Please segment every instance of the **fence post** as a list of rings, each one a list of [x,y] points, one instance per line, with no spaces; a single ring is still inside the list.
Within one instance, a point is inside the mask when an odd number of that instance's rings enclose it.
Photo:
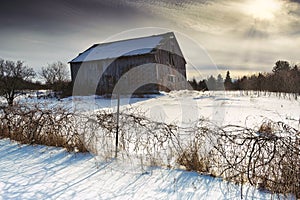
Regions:
[[[120,94],[118,91],[117,96],[117,113],[116,128],[116,136],[115,151],[115,158],[117,158],[118,147],[118,143],[119,127],[119,118],[120,102]]]

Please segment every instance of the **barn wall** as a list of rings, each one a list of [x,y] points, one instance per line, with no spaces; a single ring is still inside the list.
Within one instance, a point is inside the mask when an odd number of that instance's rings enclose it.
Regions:
[[[102,61],[93,61],[77,63],[71,63],[71,68],[72,80],[74,87],[73,91],[74,89],[77,94],[78,95],[86,95],[95,94],[100,78],[102,75],[104,70],[104,66],[108,65],[112,61],[110,60],[104,60]]]
[[[155,62],[155,58],[153,54],[149,54],[145,55],[125,57],[122,57],[115,59],[102,60],[98,61],[93,61],[78,63],[71,63],[71,70],[72,80],[77,88],[77,90],[81,91],[82,95],[91,94],[98,94],[111,93],[115,86],[121,76],[132,69],[145,64]],[[132,76],[132,78],[128,78],[128,85],[137,85],[140,78],[144,78],[150,75],[156,75],[155,67],[149,68],[143,68],[144,71],[138,71],[139,73],[135,72],[135,76]]]
[[[186,62],[183,56],[179,46],[175,38],[175,37],[164,42],[164,46],[159,47],[156,52],[155,56],[157,63],[158,79],[160,83],[160,90],[174,90],[189,89],[188,86],[186,78]]]
[[[186,62],[184,58],[178,43],[174,35],[173,34],[168,37],[170,38],[166,38],[162,45],[158,47],[157,51],[155,56],[157,63],[162,64],[169,66],[173,68],[183,75],[185,78],[186,76]]]
[[[165,66],[169,66],[172,68],[176,70],[180,73],[185,77],[186,77],[186,66],[185,68],[186,63],[183,57],[180,56],[164,50],[158,50],[156,54],[157,63],[167,65]]]
[[[186,77],[182,75],[182,73],[171,67],[163,64],[156,64],[157,72],[157,77],[159,88],[159,90],[168,91],[173,90],[192,89],[188,87],[188,82],[186,81]]]
[[[116,86],[115,89],[121,93],[125,93],[129,94],[136,93],[156,93],[158,92],[158,88],[157,84],[158,84],[156,73],[156,63],[145,63],[147,64],[140,65],[136,67],[134,67],[130,70],[128,71],[121,77]]]
[[[147,54],[145,55],[134,56],[126,57],[121,57],[115,60],[106,68],[100,82],[99,87],[98,93],[111,93],[119,79],[126,73],[131,71],[131,70],[135,68],[139,68],[139,66],[144,65],[148,63],[153,63],[155,62],[155,58],[153,54]],[[128,81],[124,84],[128,83],[126,87],[130,87],[130,85],[137,85],[139,82],[139,78],[153,73],[154,72],[143,71],[139,70],[140,73],[135,72],[136,75],[132,77],[128,77],[127,79]],[[123,92],[125,92],[125,89],[123,89]]]

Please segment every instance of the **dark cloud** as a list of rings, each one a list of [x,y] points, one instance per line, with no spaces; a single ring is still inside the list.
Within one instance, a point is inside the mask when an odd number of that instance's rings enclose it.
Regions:
[[[126,24],[141,21],[141,19],[155,19],[157,16],[146,6],[153,5],[157,7],[170,7],[175,8],[175,10],[188,8],[190,6],[196,4],[206,4],[217,0],[113,0],[115,1],[107,0],[24,0],[0,0],[1,9],[0,16],[0,22],[1,26],[0,33],[10,33],[13,31],[35,31],[53,34],[59,34],[74,31],[78,31],[78,27],[82,28],[86,28],[92,24],[99,24],[106,28],[110,26],[117,26],[120,24]]]
[[[300,3],[300,0],[289,0],[292,2]]]
[[[108,25],[112,20],[117,20],[120,22],[133,19],[142,13],[138,10],[125,4],[120,1],[98,0],[91,0],[87,1],[81,0],[42,0],[44,1],[36,0],[14,0],[12,1],[6,1],[1,3],[0,21],[1,27],[1,31],[20,30],[36,30],[40,31],[55,30],[57,31],[71,27],[81,26],[83,27],[87,24],[99,22],[100,23],[106,22]]]
[[[289,13],[290,15],[294,15],[298,17],[300,17],[300,0],[289,0],[289,2],[296,3],[298,4],[296,5],[298,5],[296,9],[295,10],[295,6],[294,9],[290,10]]]
[[[217,0],[130,0],[128,1],[139,3],[150,4],[154,5],[153,4],[161,3],[160,4],[164,3],[163,4],[171,6],[183,7],[187,7],[188,5],[199,4],[204,4],[216,1]]]

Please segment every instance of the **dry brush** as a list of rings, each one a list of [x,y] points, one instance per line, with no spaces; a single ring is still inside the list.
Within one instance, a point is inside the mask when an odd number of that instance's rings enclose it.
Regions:
[[[247,182],[259,188],[268,190],[277,193],[294,194],[299,198],[300,184],[300,135],[299,131],[281,122],[265,121],[258,130],[237,126],[231,126],[219,127],[203,119],[201,119],[191,127],[187,128],[182,128],[175,125],[152,121],[144,116],[140,111],[129,109],[120,114],[120,122],[119,155],[121,158],[128,159],[134,157],[140,159],[142,164],[175,167],[184,166],[186,170],[191,170],[224,178],[225,179],[239,183],[243,183]],[[93,146],[94,152],[103,158],[110,158],[114,156],[114,147],[116,124],[116,117],[114,113],[109,112],[102,110],[97,113],[92,120],[89,120],[89,128],[92,123],[95,130],[92,131],[94,140],[89,134],[89,147]]]
[[[200,119],[190,127],[183,128],[176,125],[153,121],[146,117],[139,109],[127,109],[120,113],[118,158],[126,160],[136,160],[142,165],[166,166],[172,168],[185,167],[185,169],[220,177],[239,183],[247,182],[259,188],[268,190],[277,193],[294,194],[300,199],[300,135],[299,131],[281,122],[264,121],[258,130],[233,125],[219,127],[204,119]],[[2,108],[0,112],[0,137],[7,137],[25,144],[40,144],[63,147],[71,151],[75,150],[82,152],[90,151],[103,159],[113,158],[115,154],[116,124],[116,114],[107,110],[101,110],[93,114],[87,113],[76,114],[63,106],[52,107],[48,105],[34,104],[30,105],[20,105]]]
[[[81,141],[77,128],[74,124],[75,114],[69,109],[62,106],[51,106],[48,104],[36,103],[38,104],[16,104],[13,106],[3,107],[0,111],[0,138],[9,138],[24,144],[38,144],[52,146],[63,147],[70,151],[86,152],[87,151],[84,145]]]

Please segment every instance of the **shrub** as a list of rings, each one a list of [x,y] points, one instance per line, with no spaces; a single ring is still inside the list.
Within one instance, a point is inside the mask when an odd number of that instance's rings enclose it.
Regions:
[[[38,144],[52,146],[63,147],[70,151],[86,152],[87,150],[81,140],[77,129],[74,123],[74,113],[70,112],[68,109],[61,106],[50,107],[49,105],[41,104],[15,104],[17,105],[2,108],[0,115],[1,122],[0,127],[0,137],[5,138],[9,138],[24,144]]]
[[[133,111],[127,110],[120,114],[120,133],[119,154],[122,158],[143,157],[143,164],[147,163],[174,167],[176,163],[183,166],[188,170],[206,173],[223,178],[230,181],[241,183],[247,182],[259,188],[268,190],[275,193],[294,193],[299,199],[300,183],[300,135],[299,131],[281,122],[264,121],[258,130],[232,125],[223,127],[219,127],[202,119],[197,122],[193,127],[182,128],[175,125],[152,121],[141,115]],[[113,158],[116,125],[115,118],[115,114],[107,111],[102,111],[97,114],[94,122],[98,128],[94,135],[98,142],[97,146],[102,148],[100,154],[107,152],[106,156],[109,155]]]

